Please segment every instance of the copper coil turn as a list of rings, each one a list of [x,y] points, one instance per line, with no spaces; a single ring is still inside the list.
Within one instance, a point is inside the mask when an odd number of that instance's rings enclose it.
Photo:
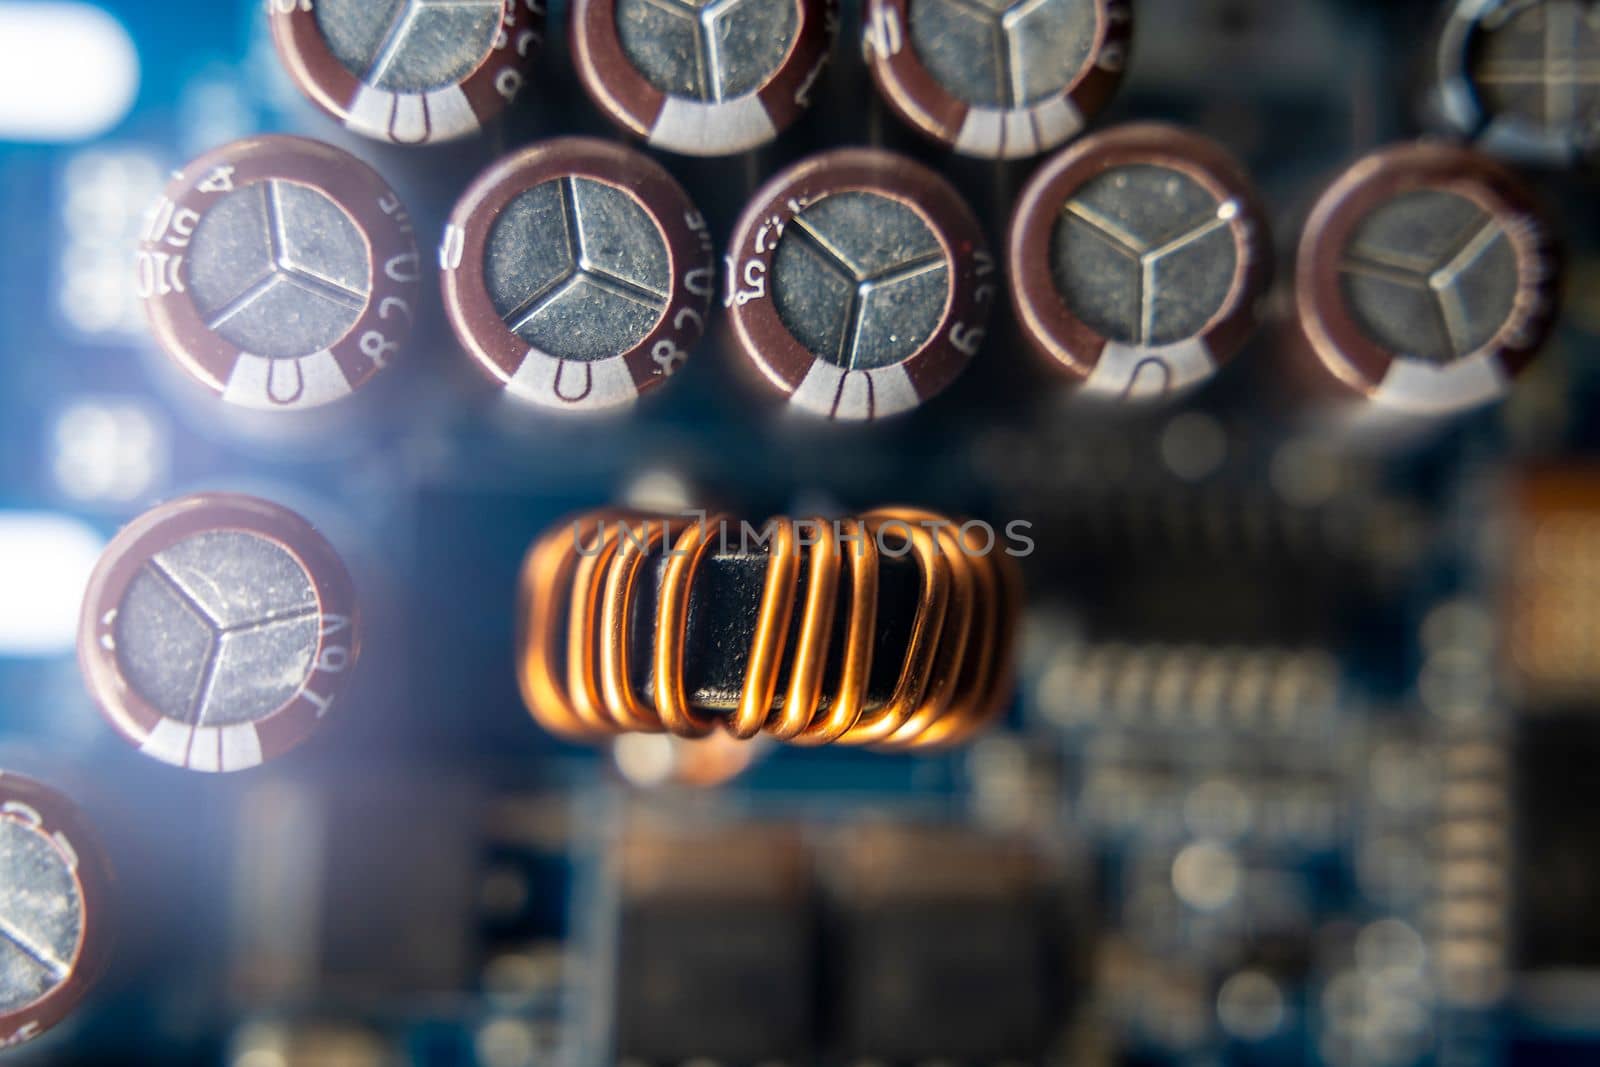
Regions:
[[[736,695],[726,706],[696,706],[686,675],[692,600],[713,561],[732,555],[725,531],[741,527],[722,514],[690,519],[613,510],[588,513],[553,528],[535,543],[525,559],[519,587],[518,677],[524,700],[537,721],[563,739],[595,740],[622,733],[655,732],[696,739],[719,729],[744,740],[762,734],[799,745],[845,744],[904,749],[961,743],[994,719],[1011,696],[1020,588],[1016,567],[1004,551],[942,516],[909,508],[891,508],[850,519],[772,519],[759,540],[763,572]],[[885,597],[885,573],[893,567],[915,567],[913,591],[892,602]],[[746,609],[709,598],[695,609],[716,614]]]

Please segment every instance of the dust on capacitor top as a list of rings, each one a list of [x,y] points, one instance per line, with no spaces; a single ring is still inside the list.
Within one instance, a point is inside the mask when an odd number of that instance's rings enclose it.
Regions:
[[[200,157],[177,174],[150,216],[138,254],[138,285],[159,344],[191,375],[233,404],[261,410],[304,409],[329,403],[355,392],[399,355],[411,332],[417,306],[420,263],[409,218],[397,195],[370,167],[338,149],[299,137],[265,136],[235,142]]]
[[[314,0],[269,0],[271,30],[280,58],[297,87],[316,104],[353,131],[369,138],[401,144],[423,144],[450,140],[476,133],[516,99],[543,38],[545,0]]]
[[[1600,7],[1591,0],[1452,0],[1436,39],[1429,106],[1431,117],[1454,134],[1471,138],[1484,151],[1517,160],[1558,166],[1594,159],[1600,151]]]
[[[727,264],[726,304],[740,352],[800,411],[854,422],[886,417],[912,410],[950,386],[980,349],[992,307],[1000,294],[998,274],[975,217],[956,191],[938,175],[905,157],[875,149],[842,149],[810,158],[777,175],[753,197],[736,227]]]
[[[280,755],[304,741],[336,704],[359,655],[360,626],[352,581],[337,553],[305,519],[271,502],[235,494],[200,494],[168,502],[136,518],[111,541],[91,576],[80,620],[78,655],[87,686],[108,720],[128,741],[152,758],[197,771],[243,771]]]
[[[1130,45],[1133,21],[1131,0],[866,0],[864,11],[864,48],[875,83],[891,107],[913,128],[964,155],[1001,159],[1023,158],[1051,150],[1071,139],[1108,103],[1122,79]]]
[[[586,92],[611,120],[660,149],[696,156],[717,156],[747,151],[770,142],[808,107],[838,30],[837,0],[575,0],[571,15],[571,51]]]
[[[1337,379],[1383,406],[1420,413],[1445,414],[1471,409],[1503,397],[1549,336],[1558,310],[1559,269],[1553,236],[1530,191],[1507,169],[1469,148],[1421,141],[1387,148],[1363,158],[1338,177],[1313,208],[1299,246],[1295,297],[1300,326],[1317,357]]]
[[[626,406],[680,369],[704,332],[715,285],[714,259],[707,223],[683,190],[658,163],[624,146],[589,138],[564,138],[541,143],[501,161],[473,183],[452,212],[440,254],[445,308],[458,338],[474,360],[513,396],[555,410],[592,412]]]
[[[1151,123],[1119,127],[1080,141],[1048,161],[1023,190],[1011,222],[1007,248],[1013,303],[1024,336],[1035,349],[1080,380],[1085,393],[1120,400],[1152,400],[1187,390],[1210,378],[1253,333],[1272,273],[1272,251],[1266,215],[1247,173],[1225,149],[1205,137],[1167,125]]]
[[[53,789],[16,774],[0,770],[0,1051],[29,1042],[63,1021],[83,1000],[104,968],[110,945],[111,874],[103,849],[74,804]]]

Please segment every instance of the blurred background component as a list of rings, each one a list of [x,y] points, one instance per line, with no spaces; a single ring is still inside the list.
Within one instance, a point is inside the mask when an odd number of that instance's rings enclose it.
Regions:
[[[1476,140],[1486,150],[1515,160],[1552,166],[1590,162],[1600,145],[1600,84],[1594,75],[1600,58],[1600,24],[1593,4],[1583,0],[1457,0],[1446,4],[1437,39],[1431,106],[1436,121],[1450,132]]]

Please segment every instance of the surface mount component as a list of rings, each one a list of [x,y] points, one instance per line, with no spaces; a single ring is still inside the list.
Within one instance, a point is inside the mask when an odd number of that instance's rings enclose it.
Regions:
[[[1593,159],[1600,150],[1600,5],[1591,0],[1453,0],[1435,45],[1435,69],[1430,110],[1451,132],[1472,138],[1482,149],[1512,159],[1558,166]]]
[[[477,132],[517,98],[542,40],[545,0],[316,0],[315,4],[276,0],[268,5],[273,38],[283,64],[297,87],[323,110],[360,135],[401,144],[420,144],[451,140]]]
[[[267,135],[235,142],[200,157],[175,176],[151,217],[138,253],[139,285],[154,333],[165,350],[191,375],[233,404],[267,410],[315,407],[341,398],[360,388],[401,352],[414,322],[420,266],[410,220],[398,197],[372,169],[341,150],[300,138]]]
[[[682,366],[703,334],[714,288],[715,266],[706,222],[679,185],[655,161],[622,146],[592,139],[570,138],[545,142],[503,160],[474,183],[452,212],[441,253],[443,301],[458,338],[477,363],[514,396],[548,408],[589,411],[620,407],[663,383]]]
[[[272,503],[230,493],[184,496],[145,513],[122,530],[106,549],[89,581],[80,622],[78,656],[89,691],[113,726],[144,754],[181,767],[211,772],[244,770],[280,755],[307,739],[338,700],[358,657],[360,632],[352,580],[334,550],[302,517]]]
[[[806,110],[837,33],[837,0],[575,0],[570,18],[572,55],[586,92],[609,119],[658,148],[696,156],[726,155],[753,149],[771,141]]]
[[[1201,136],[1159,123],[1123,126],[1083,140],[1050,160],[1023,190],[1011,222],[1007,253],[1014,308],[1027,341],[1055,364],[1082,379],[1084,392],[1126,400],[1162,397],[1191,388],[1210,378],[1250,338],[1272,273],[1272,248],[1265,211],[1244,169],[1222,147]]]
[[[1337,178],[1313,208],[1299,246],[1295,294],[1300,324],[1315,354],[1337,379],[1381,405],[1420,413],[1445,414],[1470,409],[1500,399],[1536,355],[1554,325],[1558,300],[1558,267],[1553,236],[1531,194],[1511,172],[1476,152],[1451,145],[1423,142],[1389,147],[1361,159]]]
[[[64,1020],[83,999],[103,969],[110,943],[111,878],[106,856],[75,806],[58,792],[16,774],[0,771],[0,1050],[32,1040]]]
[[[1065,908],[1050,898],[1044,862],[1022,841],[945,828],[868,825],[850,829],[827,876],[841,958],[827,987],[844,1062],[923,1063],[1040,1063],[1072,1013],[1067,992],[1070,971]]]
[[[846,148],[814,157],[779,173],[755,195],[736,227],[727,264],[726,297],[736,342],[747,359],[801,411],[841,420],[871,420],[910,411],[945,390],[960,374],[982,345],[989,315],[1000,292],[998,275],[976,218],[954,189],[935,173],[903,157],[877,150]]]
[[[716,515],[700,520],[599,512],[553,528],[533,546],[524,564],[520,594],[519,679],[526,704],[540,724],[565,739],[600,739],[619,733],[654,732],[701,738],[719,727],[744,740],[761,734],[802,745],[837,743],[896,749],[960,743],[991,722],[1009,699],[1020,589],[1013,564],[987,528],[908,509],[884,509],[855,520],[775,520],[756,528]]]
[[[1520,718],[1514,751],[1515,855],[1494,864],[1493,875],[1513,885],[1515,933],[1512,939],[1518,971],[1546,975],[1568,984],[1584,1018],[1590,1018],[1596,1004],[1595,980],[1600,974],[1600,925],[1592,906],[1600,887],[1600,869],[1593,861],[1594,842],[1600,833],[1600,781],[1591,771],[1600,753],[1600,707],[1591,691],[1586,701],[1561,708],[1525,708]]]
[[[486,870],[479,820],[484,817],[477,786],[449,773],[431,774],[425,790],[418,790],[411,775],[378,757],[371,761],[340,759],[335,774],[265,772],[226,784],[232,804],[215,861],[217,893],[230,901],[225,985],[258,1013],[284,1008],[287,1019],[302,1018],[292,1006],[311,1004],[319,1022],[343,1017],[353,991],[398,1002],[470,985],[475,973],[477,903]],[[332,1055],[327,1062],[345,1067],[354,1060]]]
[[[815,964],[820,928],[808,853],[794,827],[754,824],[689,829],[641,823],[622,834],[612,858],[620,881],[615,999],[617,1053],[622,1062],[663,1063],[708,1062],[733,1063],[811,1062],[817,1036],[816,1005],[818,986]]]
[[[1025,158],[1057,147],[1081,132],[1087,121],[1107,104],[1121,82],[1132,34],[1132,7],[1128,0],[867,0],[864,6],[864,48],[874,80],[891,107],[918,131],[964,155],[1001,159]]]

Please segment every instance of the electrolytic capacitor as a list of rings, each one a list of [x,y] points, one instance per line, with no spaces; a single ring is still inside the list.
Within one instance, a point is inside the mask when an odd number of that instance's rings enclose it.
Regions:
[[[360,388],[401,353],[416,316],[420,265],[410,220],[398,197],[370,167],[339,149],[300,138],[267,135],[236,142],[202,156],[178,173],[155,208],[138,252],[139,285],[154,333],[165,350],[192,376],[233,404],[264,410],[310,408],[337,400]]]
[[[1479,153],[1453,145],[1423,142],[1390,147],[1363,158],[1342,174],[1320,198],[1307,221],[1297,256],[1296,301],[1300,326],[1313,351],[1334,377],[1382,406],[1420,413],[1445,414],[1467,410],[1501,398],[1536,355],[1553,327],[1558,303],[1558,267],[1554,238],[1530,192],[1510,171]]]
[[[572,56],[587,93],[612,121],[660,149],[697,156],[719,156],[750,150],[771,141],[807,109],[838,30],[837,0],[578,0],[571,12]]]
[[[1120,127],[1083,140],[1048,161],[1023,191],[1011,222],[1007,257],[1014,307],[1025,338],[1054,363],[1082,379],[1084,392],[1125,401],[1158,398],[1189,389],[1211,377],[1253,333],[1272,272],[1272,249],[1265,212],[1244,169],[1222,147],[1201,136],[1168,125],[1151,123]]]
[[[78,654],[88,689],[113,727],[148,756],[182,767],[211,772],[248,769],[282,754],[304,741],[337,703],[359,655],[361,629],[352,581],[333,547],[300,516],[268,501],[235,494],[200,494],[168,502],[135,519],[111,541],[90,579],[80,621]]]
[[[63,1021],[80,1004],[102,972],[110,945],[111,875],[105,853],[74,804],[54,790],[20,775],[0,770],[0,1050],[29,1042]]]
[[[1452,133],[1471,138],[1481,149],[1511,159],[1551,165],[1565,165],[1595,158],[1600,151],[1600,9],[1590,0],[1452,0],[1436,41],[1429,109],[1432,118]]]
[[[1002,159],[1023,158],[1051,150],[1073,137],[1108,103],[1122,80],[1132,33],[1132,7],[1128,0],[866,0],[864,7],[864,49],[880,92],[902,119],[927,136],[965,155]]]
[[[745,357],[801,411],[842,420],[871,420],[910,411],[950,386],[980,349],[991,310],[1000,293],[997,270],[971,210],[943,178],[908,159],[876,149],[843,149],[813,157],[777,175],[755,195],[736,227],[728,259],[726,300],[736,340]]]
[[[448,141],[477,132],[517,98],[543,38],[545,0],[319,0],[315,3],[273,0],[268,5],[274,42],[289,76],[307,97],[355,133],[400,145]]]
[[[512,395],[548,408],[570,411],[596,411],[631,404],[641,393],[660,385],[681,367],[703,334],[715,285],[714,255],[706,222],[679,185],[654,161],[621,145],[585,138],[565,138],[539,144],[500,162],[474,183],[453,210],[441,252],[444,304],[457,336],[473,359]]]

